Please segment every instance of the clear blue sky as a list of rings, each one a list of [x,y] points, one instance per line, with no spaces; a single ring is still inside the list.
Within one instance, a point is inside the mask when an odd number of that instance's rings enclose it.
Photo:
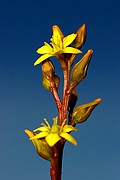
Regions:
[[[50,93],[43,88],[41,84],[41,66],[34,67],[33,63],[39,57],[35,50],[42,45],[44,41],[49,42],[52,33],[51,28],[55,24],[59,25],[65,35],[75,32],[84,22],[87,26],[87,38],[86,43],[82,49],[83,53],[92,48],[94,52],[89,68],[87,78],[78,86],[79,99],[77,105],[89,102],[99,97],[103,99],[101,104],[94,110],[87,122],[78,126],[79,132],[72,135],[77,139],[78,146],[76,147],[69,143],[66,144],[63,161],[63,180],[120,180],[120,107],[119,103],[120,99],[120,15],[120,4],[119,0],[72,0],[74,1],[63,0],[59,1],[55,0],[47,1],[33,0],[5,0],[0,2],[0,138],[0,180],[45,180],[49,179],[49,163],[39,157],[36,153],[34,148],[23,130],[27,128],[32,130],[40,125],[44,117],[50,120],[55,117],[57,112],[54,101]],[[59,75],[61,70],[57,68]]]

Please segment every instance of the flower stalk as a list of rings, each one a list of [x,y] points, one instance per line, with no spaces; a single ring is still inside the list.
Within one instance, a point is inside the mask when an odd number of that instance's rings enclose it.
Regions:
[[[88,50],[86,54],[76,63],[74,64],[74,61],[77,55],[82,53],[80,49],[85,42],[86,38],[86,25],[84,24],[78,29],[76,33],[69,34],[65,37],[61,30],[57,25],[53,26],[53,34],[49,45],[46,41],[42,47],[38,48],[37,53],[42,55],[34,62],[35,66],[42,63],[42,83],[45,89],[46,89],[51,93],[54,98],[58,111],[58,115],[53,119],[53,123],[51,126],[45,117],[44,119],[45,123],[42,123],[41,126],[32,131],[26,129],[25,132],[29,137],[33,144],[39,156],[49,161],[50,163],[50,174],[51,180],[61,180],[62,168],[62,159],[65,142],[68,141],[77,147],[77,142],[70,133],[73,131],[76,132],[78,131],[75,126],[86,121],[91,114],[94,108],[101,102],[101,97],[91,102],[75,107],[78,99],[78,95],[76,91],[76,88],[81,81],[85,78],[87,74],[88,66],[92,57],[93,51],[92,49]],[[60,83],[60,79],[58,75],[56,75],[54,63],[49,59],[54,56],[57,58],[60,63],[61,68],[63,73],[63,93],[61,99],[59,95],[58,90]],[[73,64],[75,65],[72,67]]]

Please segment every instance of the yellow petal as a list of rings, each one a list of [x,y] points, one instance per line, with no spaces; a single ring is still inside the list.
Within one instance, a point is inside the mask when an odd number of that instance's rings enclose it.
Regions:
[[[46,42],[44,42],[45,46],[49,48],[50,50],[51,51],[52,51],[52,47]]]
[[[62,132],[61,134],[60,132],[60,136],[67,140],[76,146],[77,144],[76,140],[69,134],[65,132]]]
[[[53,42],[52,40],[51,45],[53,46],[53,50],[52,54],[56,55],[54,54],[58,52],[63,48],[60,49],[61,46],[62,48],[62,42],[58,43],[60,44],[55,44],[54,40]]]
[[[25,129],[27,130],[24,130],[24,131],[29,137],[30,138],[34,137],[35,136],[33,132],[29,130]]]
[[[62,53],[69,53],[76,54],[83,53],[81,51],[75,48],[71,47],[65,47],[67,48],[63,49]]]
[[[64,36],[63,42],[63,46],[66,47],[71,44],[74,40],[76,38],[77,34],[73,34],[75,33],[69,35],[65,37]]]
[[[60,45],[58,44],[62,41],[60,33],[57,27],[58,26],[53,26],[53,35],[51,40],[57,45]]]
[[[45,45],[39,48],[36,52],[39,54],[50,54],[52,50],[52,48],[49,44],[45,42]]]
[[[61,139],[59,135],[56,133],[51,133],[47,136],[46,137],[45,139],[48,144],[48,145],[52,147],[53,146]]]
[[[49,128],[46,126],[41,126],[43,127],[36,128],[34,131],[34,132],[39,131],[44,131],[42,132],[46,131],[49,131]]]
[[[55,25],[54,24],[53,29],[56,28],[58,30],[60,35],[63,40],[64,36],[64,35],[59,27],[60,26]]]
[[[34,66],[38,65],[39,64],[43,61],[52,56],[54,55],[49,54],[45,54],[43,55],[35,61]]]
[[[28,138],[33,138],[35,135],[36,134],[31,131],[26,129],[25,131],[24,129],[25,133],[30,137]],[[35,146],[35,141],[37,140],[32,140],[33,145]]]
[[[49,133],[47,132],[40,132],[39,134],[35,135],[35,136],[30,138],[30,140],[42,138],[46,137]]]
[[[67,123],[63,128],[63,132],[66,132],[77,131],[77,129],[71,125],[67,125]]]

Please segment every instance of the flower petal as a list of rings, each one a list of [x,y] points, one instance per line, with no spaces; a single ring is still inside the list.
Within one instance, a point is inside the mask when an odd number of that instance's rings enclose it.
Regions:
[[[38,65],[39,64],[43,61],[52,56],[54,55],[49,54],[45,54],[43,55],[35,61],[34,66]]]
[[[55,145],[53,144],[55,144],[61,139],[59,135],[56,133],[51,133],[47,136],[46,137],[45,139],[49,146],[51,146],[51,147]]]
[[[76,38],[77,34],[73,34],[75,33],[69,35],[65,37],[64,36],[63,42],[63,46],[66,47],[71,44],[74,40]]]
[[[63,132],[66,132],[77,131],[77,129],[71,125],[69,125],[65,124],[67,125],[63,126]]]
[[[57,27],[58,26],[53,26],[53,35],[51,39],[52,41],[53,42],[57,45],[59,46],[60,43],[62,43],[62,41],[60,33]]]
[[[39,54],[47,54],[51,53],[52,49],[52,48],[49,44],[45,42],[44,45],[45,43],[45,45],[39,48],[36,52]]]
[[[46,126],[42,126],[40,127],[35,129],[33,132],[40,131],[44,131],[42,132],[49,131],[49,128]]]
[[[62,39],[64,38],[64,35],[61,30],[59,26],[58,25],[54,25],[53,28],[54,29],[55,27],[58,31]]]
[[[34,137],[36,135],[31,131],[26,129],[25,131],[24,129],[25,132],[29,137],[30,138]]]
[[[40,132],[39,134],[35,135],[35,136],[30,138],[30,140],[42,138],[46,137],[49,133],[47,132]]]
[[[81,51],[75,48],[71,47],[66,47],[65,50],[64,48],[62,53],[71,53],[76,54],[83,53]]]
[[[69,134],[65,132],[62,132],[61,134],[60,132],[60,136],[67,140],[76,146],[77,144],[76,140]]]

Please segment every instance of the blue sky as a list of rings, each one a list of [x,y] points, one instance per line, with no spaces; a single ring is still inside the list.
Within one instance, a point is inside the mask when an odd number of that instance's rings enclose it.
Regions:
[[[0,143],[0,179],[7,180],[45,180],[49,179],[49,163],[41,158],[36,154],[35,150],[24,131],[27,128],[32,130],[40,125],[44,117],[50,120],[55,117],[57,112],[54,101],[50,93],[43,88],[41,82],[41,66],[33,66],[34,61],[39,57],[36,51],[46,40],[48,43],[52,32],[52,25],[58,24],[65,35],[75,32],[81,25],[85,23],[87,27],[87,38],[86,43],[82,49],[83,53],[92,48],[94,52],[89,68],[87,78],[78,86],[77,90],[79,95],[79,99],[76,105],[89,102],[99,97],[103,98],[101,104],[94,110],[90,118],[83,124],[77,126],[79,132],[72,135],[77,139],[78,146],[76,147],[69,143],[66,144],[64,152],[63,163],[63,172],[62,179],[77,180],[120,180],[120,119],[119,117],[120,107],[119,103],[120,99],[120,69],[120,62],[119,58],[120,46],[120,2],[117,0],[90,0],[83,1],[79,0],[69,1],[65,0],[57,1],[53,0],[49,1],[31,0],[5,0],[1,1],[0,16],[0,123]],[[56,71],[61,75],[61,69],[57,66],[57,62],[54,61],[57,67]]]

